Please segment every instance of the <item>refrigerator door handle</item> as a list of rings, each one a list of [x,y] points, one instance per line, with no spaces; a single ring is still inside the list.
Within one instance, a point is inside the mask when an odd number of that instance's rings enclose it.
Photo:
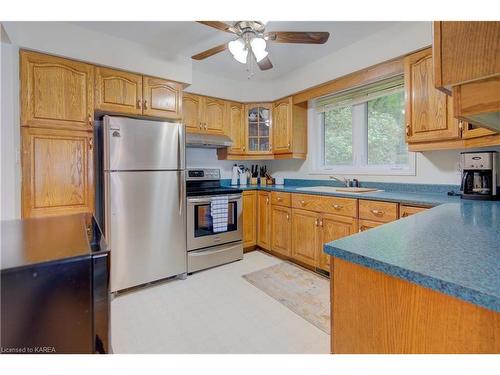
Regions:
[[[183,176],[184,171],[179,171],[180,178],[179,179],[179,216],[182,216],[183,212],[184,200],[184,186],[185,182]]]
[[[185,169],[185,127],[183,123],[179,123],[178,126],[178,140],[179,144],[178,150],[179,156],[178,154],[179,169]]]

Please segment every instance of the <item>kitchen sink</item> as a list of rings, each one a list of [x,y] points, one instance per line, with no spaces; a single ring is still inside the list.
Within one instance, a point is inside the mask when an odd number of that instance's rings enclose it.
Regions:
[[[309,191],[329,193],[336,193],[361,194],[368,193],[380,192],[384,191],[379,189],[373,188],[349,187],[344,187],[322,186],[312,186],[314,187],[309,187],[297,188],[297,190],[304,191]]]

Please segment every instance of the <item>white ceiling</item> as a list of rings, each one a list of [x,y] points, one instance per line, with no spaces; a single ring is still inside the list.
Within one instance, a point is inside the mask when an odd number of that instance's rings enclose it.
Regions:
[[[179,22],[166,21],[164,22],[74,22],[79,26],[137,43],[141,45],[153,54],[168,60],[174,60],[179,57],[188,57],[220,44],[235,39],[233,35],[191,21]],[[296,69],[308,64],[386,28],[393,26],[397,22],[287,22],[271,22],[267,24],[266,31],[330,31],[330,39],[325,45],[282,44],[269,43],[268,49],[270,58],[275,68],[264,72],[258,70],[251,80],[262,81],[272,80],[289,73]],[[246,67],[233,59],[228,50],[201,61],[193,61],[193,69],[232,80],[247,80]]]

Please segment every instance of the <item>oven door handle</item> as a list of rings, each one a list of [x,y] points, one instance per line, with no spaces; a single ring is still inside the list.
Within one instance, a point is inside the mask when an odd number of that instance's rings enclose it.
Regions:
[[[212,196],[213,197],[205,198],[189,198],[186,200],[190,203],[211,203],[214,197]],[[241,199],[242,196],[240,195],[229,195],[228,198],[229,201],[233,200],[232,201]]]

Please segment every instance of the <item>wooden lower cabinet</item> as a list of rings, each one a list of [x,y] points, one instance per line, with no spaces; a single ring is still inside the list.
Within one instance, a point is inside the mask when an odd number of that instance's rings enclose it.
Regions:
[[[269,250],[271,249],[271,193],[264,191],[258,191],[257,206],[257,245],[264,249]]]
[[[298,209],[292,209],[292,250],[291,254],[293,258],[310,266],[314,267],[317,265],[318,257],[318,251],[317,251],[320,241],[320,232],[319,228],[320,214],[315,212]]]
[[[404,205],[400,205],[399,214],[400,218],[402,218],[407,217],[426,210],[428,208],[422,207],[408,206]]]
[[[271,249],[280,254],[289,257],[291,254],[291,208],[277,205],[272,205],[271,216]]]
[[[93,151],[93,137],[91,132],[47,129],[22,127],[22,217],[24,218],[85,212],[92,212],[94,208]]]
[[[323,252],[323,244],[333,241],[353,234],[357,232],[357,220],[356,218],[327,214],[323,214],[320,220],[321,232],[320,246],[318,248],[318,268],[328,272],[330,271],[330,256]]]
[[[359,222],[359,232],[365,231],[379,226],[384,224],[385,223],[366,220],[360,219]]]
[[[246,191],[242,193],[243,207],[243,247],[246,248],[256,245],[257,241],[257,230],[256,226],[257,218],[257,191]]]

